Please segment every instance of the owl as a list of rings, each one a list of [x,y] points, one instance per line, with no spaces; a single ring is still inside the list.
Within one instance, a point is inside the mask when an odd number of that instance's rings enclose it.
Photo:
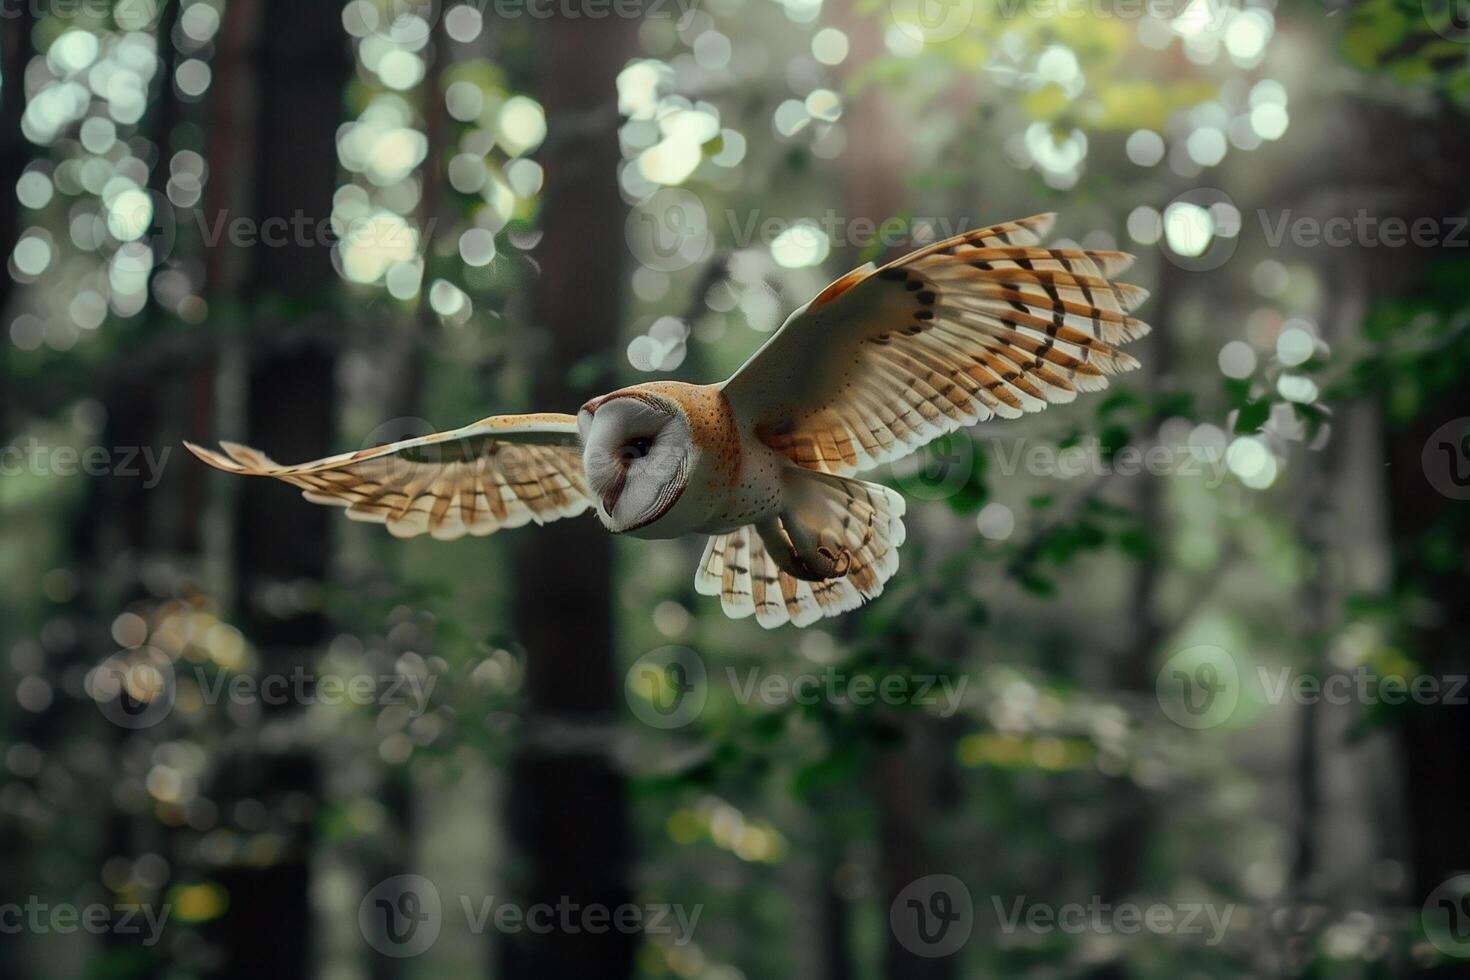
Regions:
[[[1149,330],[1129,313],[1147,297],[1143,289],[1113,281],[1133,260],[1123,252],[1041,247],[1054,216],[1041,215],[972,231],[920,249],[881,267],[869,263],[842,276],[801,307],[726,381],[705,386],[664,380],[636,384],[589,400],[574,414],[500,415],[449,431],[297,465],[280,465],[251,447],[222,442],[224,454],[188,445],[201,460],[229,473],[273,477],[296,485],[311,502],[345,507],[348,518],[383,523],[394,536],[450,539],[576,516],[591,508],[611,533],[651,539],[708,536],[694,584],[735,619],[752,615],[762,627],[805,626],[875,599],[898,567],[905,502],[896,491],[857,476],[911,453],[941,435],[994,417],[1013,418],[1106,386],[1109,377],[1139,365],[1117,347]]]

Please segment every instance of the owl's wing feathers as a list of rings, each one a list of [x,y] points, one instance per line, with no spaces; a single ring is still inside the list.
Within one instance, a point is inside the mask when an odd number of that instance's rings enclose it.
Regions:
[[[740,417],[756,418],[761,439],[803,467],[846,476],[904,456],[946,432],[997,416],[1009,418],[1075,399],[1077,392],[1106,387],[1108,376],[1136,368],[1138,362],[1114,346],[1144,335],[1149,326],[1128,314],[1148,296],[1142,288],[1110,281],[1133,262],[1122,252],[1039,247],[1054,217],[1041,215],[966,233],[919,250],[880,268],[864,267],[837,280],[798,312],[725,383],[723,391]]]
[[[223,454],[186,443],[191,452],[214,467],[237,474],[273,477],[298,486],[308,501],[345,507],[349,518],[386,524],[393,536],[410,537],[427,533],[438,539],[454,539],[466,534],[486,535],[502,528],[578,515],[594,503],[586,486],[574,416],[559,414],[494,416],[457,429],[296,465],[281,465],[251,447],[222,441]]]
[[[879,595],[899,565],[898,550],[904,539],[904,499],[891,488],[791,467],[786,475],[788,505],[777,517],[710,538],[696,576],[696,592],[719,596],[725,613],[735,619],[754,614],[759,625],[770,629],[789,622],[799,627],[848,611]]]

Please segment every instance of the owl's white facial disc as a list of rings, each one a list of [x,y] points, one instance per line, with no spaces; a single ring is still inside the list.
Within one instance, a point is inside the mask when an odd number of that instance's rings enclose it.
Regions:
[[[672,507],[688,483],[691,446],[689,426],[683,415],[661,399],[630,395],[614,397],[596,404],[593,412],[584,407],[578,416],[586,475],[597,504],[598,515],[608,529],[616,533],[634,530],[656,521]]]

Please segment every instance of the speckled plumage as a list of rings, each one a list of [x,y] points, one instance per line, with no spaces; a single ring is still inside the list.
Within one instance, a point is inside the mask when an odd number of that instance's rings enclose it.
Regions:
[[[1132,261],[1120,252],[1039,247],[1053,216],[1044,215],[982,229],[929,246],[880,268],[865,265],[834,282],[793,315],[729,380],[712,386],[659,381],[630,386],[589,401],[576,416],[549,414],[491,417],[464,428],[295,466],[282,466],[250,448],[223,442],[225,455],[189,445],[201,459],[228,472],[276,477],[300,487],[309,500],[346,507],[348,517],[385,523],[394,535],[451,538],[576,515],[592,506],[610,531],[651,538],[711,535],[695,579],[698,592],[717,596],[731,617],[754,615],[761,626],[806,625],[876,598],[897,567],[904,503],[897,492],[853,477],[913,451],[940,435],[991,417],[1015,417],[1105,386],[1109,376],[1138,366],[1115,346],[1144,334],[1148,326],[1128,314],[1147,294],[1111,279]]]

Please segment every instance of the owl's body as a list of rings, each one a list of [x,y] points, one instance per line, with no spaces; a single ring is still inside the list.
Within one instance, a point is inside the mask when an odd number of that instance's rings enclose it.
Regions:
[[[672,539],[692,533],[719,534],[767,518],[779,510],[781,494],[779,455],[755,439],[754,426],[741,423],[718,386],[659,381],[630,386],[589,402],[582,411],[594,413],[599,404],[617,398],[649,399],[666,403],[683,413],[689,424],[688,479],[665,513],[642,525],[617,531],[646,539]]]
[[[866,265],[834,282],[802,308],[727,381],[709,386],[658,380],[590,399],[576,415],[496,416],[461,429],[294,466],[280,466],[249,447],[223,443],[227,456],[189,446],[212,466],[238,473],[275,476],[301,487],[310,501],[345,506],[349,517],[385,523],[394,535],[450,538],[576,515],[592,506],[609,531],[646,539],[710,535],[695,581],[698,592],[718,596],[729,616],[754,615],[763,626],[804,625],[875,599],[897,567],[905,502],[895,491],[856,477],[955,429],[997,416],[1011,418],[1107,385],[1108,376],[1137,366],[1114,346],[1142,335],[1148,327],[1128,314],[1147,294],[1110,279],[1132,260],[1118,252],[1038,248],[1052,216],[1041,216],[974,231],[912,253],[882,268]]]

